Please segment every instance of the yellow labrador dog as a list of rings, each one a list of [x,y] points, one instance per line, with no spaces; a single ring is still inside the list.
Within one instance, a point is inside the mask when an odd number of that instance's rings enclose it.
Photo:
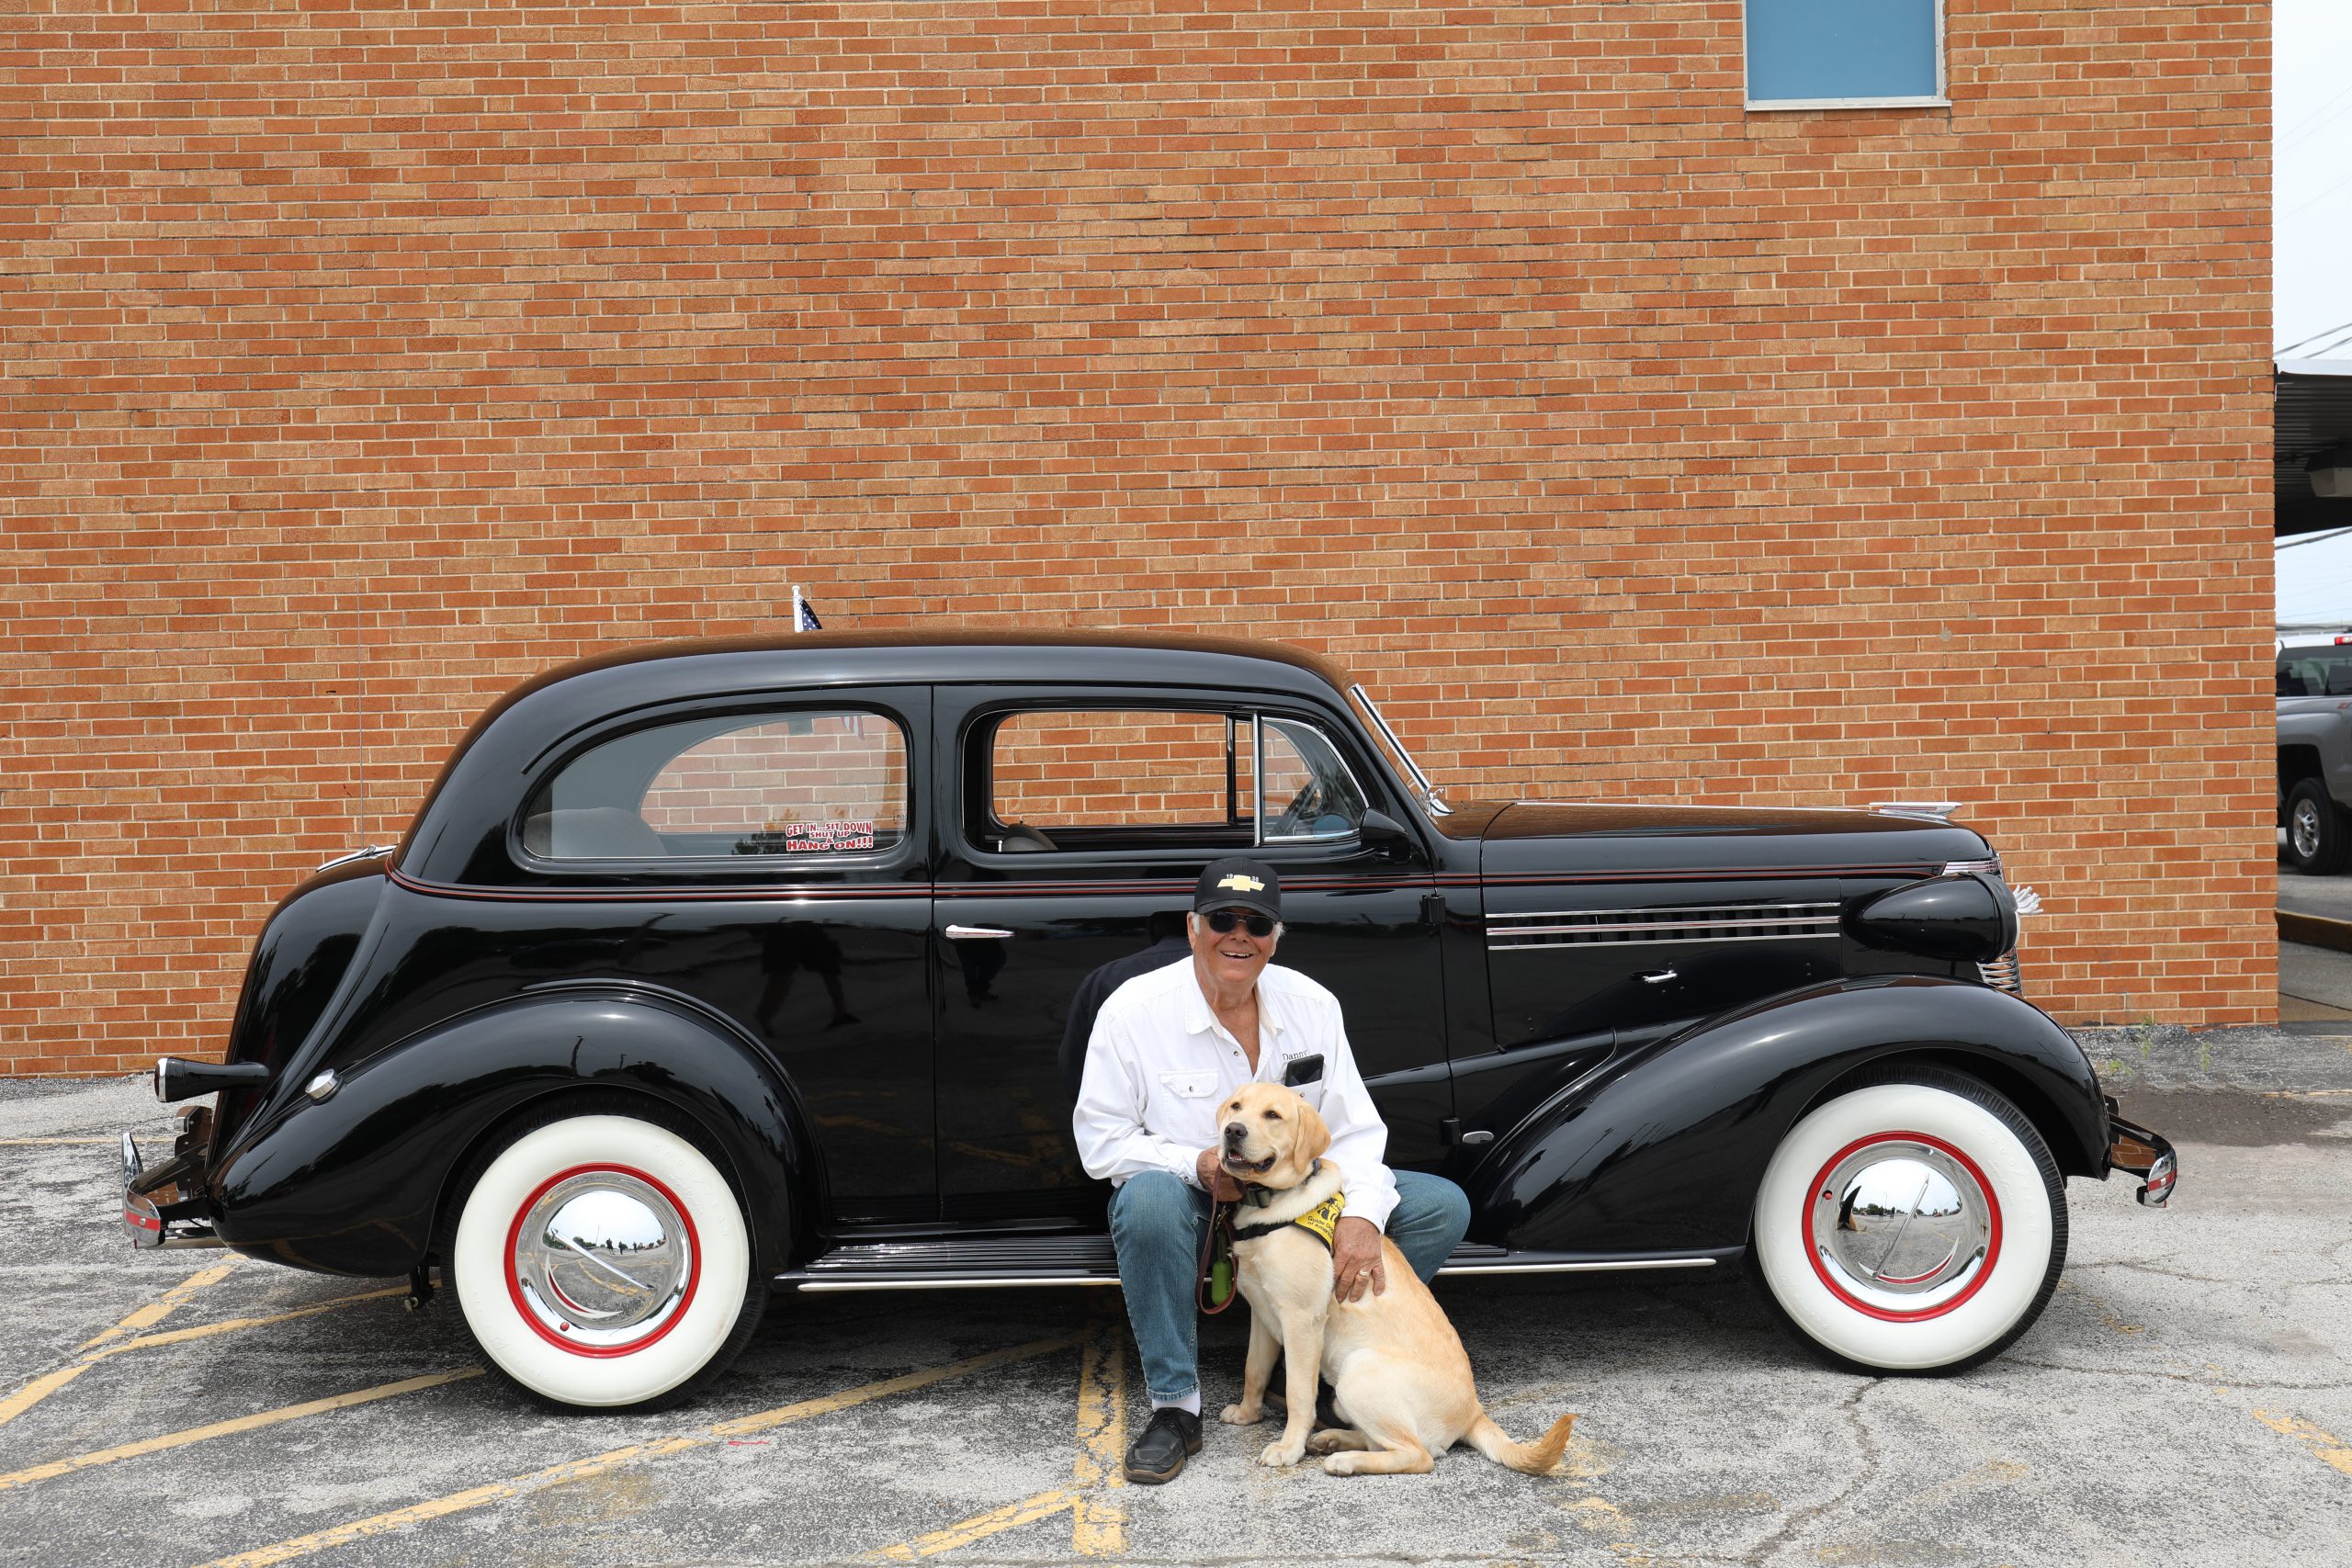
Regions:
[[[1308,1450],[1322,1455],[1329,1473],[1427,1473],[1437,1455],[1461,1440],[1499,1463],[1532,1475],[1547,1472],[1559,1463],[1576,1416],[1562,1416],[1535,1444],[1516,1444],[1482,1412],[1465,1350],[1452,1325],[1392,1241],[1382,1239],[1387,1290],[1352,1302],[1337,1301],[1328,1240],[1341,1173],[1320,1157],[1331,1141],[1320,1116],[1290,1088],[1253,1082],[1223,1107],[1223,1168],[1238,1180],[1272,1192],[1264,1208],[1243,1204],[1236,1213],[1235,1254],[1239,1287],[1252,1312],[1241,1401],[1221,1412],[1224,1423],[1247,1427],[1261,1420],[1271,1369],[1279,1349],[1286,1363],[1286,1422],[1283,1436],[1261,1451],[1261,1463],[1276,1467],[1295,1465]],[[1336,1390],[1338,1410],[1351,1427],[1309,1433],[1316,1407],[1318,1367]]]

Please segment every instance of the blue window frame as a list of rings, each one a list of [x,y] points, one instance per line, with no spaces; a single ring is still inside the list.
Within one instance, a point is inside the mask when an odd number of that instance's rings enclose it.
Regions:
[[[1932,106],[1945,104],[1942,0],[1746,0],[1747,98],[1749,108]]]

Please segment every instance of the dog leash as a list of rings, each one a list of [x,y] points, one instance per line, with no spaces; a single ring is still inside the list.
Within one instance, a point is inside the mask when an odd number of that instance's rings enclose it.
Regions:
[[[1210,1223],[1204,1236],[1196,1290],[1196,1304],[1203,1314],[1215,1315],[1227,1309],[1235,1296],[1235,1261],[1232,1247],[1233,1203],[1214,1200]]]

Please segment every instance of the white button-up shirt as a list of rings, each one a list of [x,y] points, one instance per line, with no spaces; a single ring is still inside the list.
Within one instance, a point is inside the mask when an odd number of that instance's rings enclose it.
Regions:
[[[1341,1170],[1347,1212],[1383,1228],[1397,1200],[1393,1176],[1385,1163],[1386,1132],[1352,1059],[1339,1002],[1329,990],[1298,972],[1269,964],[1258,979],[1260,1055],[1254,1074],[1240,1043],[1216,1019],[1189,957],[1126,981],[1102,1004],[1091,1036],[1073,1121],[1078,1153],[1090,1176],[1121,1185],[1138,1172],[1162,1169],[1198,1188],[1198,1153],[1223,1141],[1218,1111],[1234,1092],[1250,1081],[1282,1083],[1295,1059],[1321,1054],[1321,1078],[1295,1088],[1323,1119],[1333,1138],[1327,1157]]]

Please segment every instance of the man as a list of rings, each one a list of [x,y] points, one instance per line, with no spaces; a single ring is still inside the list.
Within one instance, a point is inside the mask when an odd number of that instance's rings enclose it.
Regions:
[[[1203,872],[1187,923],[1188,956],[1124,983],[1102,1006],[1091,1035],[1074,1114],[1075,1143],[1087,1171],[1115,1185],[1109,1213],[1125,1295],[1154,1415],[1125,1457],[1126,1479],[1149,1485],[1172,1480],[1202,1441],[1195,1280],[1213,1198],[1236,1200],[1241,1190],[1221,1168],[1218,1109],[1245,1082],[1290,1083],[1318,1111],[1333,1138],[1327,1156],[1341,1169],[1346,1208],[1331,1243],[1335,1296],[1351,1301],[1385,1291],[1380,1240],[1385,1230],[1425,1282],[1463,1238],[1468,1221],[1467,1198],[1445,1179],[1386,1168],[1386,1133],[1352,1059],[1336,998],[1305,975],[1269,964],[1282,935],[1278,876],[1256,860],[1224,859]]]

